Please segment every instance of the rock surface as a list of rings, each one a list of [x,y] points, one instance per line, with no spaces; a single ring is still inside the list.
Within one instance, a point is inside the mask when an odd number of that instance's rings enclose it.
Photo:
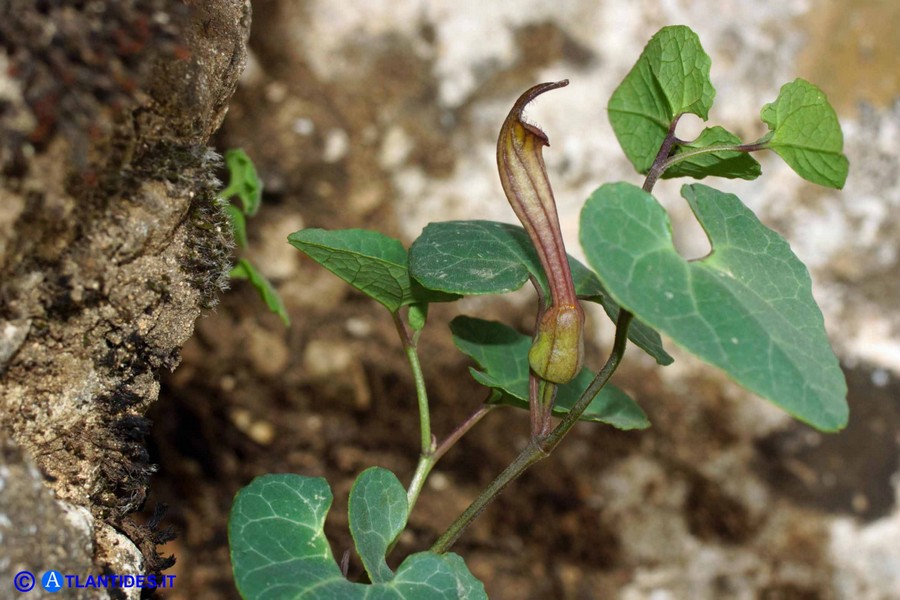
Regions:
[[[154,546],[168,536],[132,522],[127,516],[143,505],[152,466],[144,444],[150,424],[143,415],[158,396],[160,369],[172,370],[202,308],[213,305],[226,280],[230,247],[229,226],[216,198],[218,158],[205,144],[219,126],[245,63],[250,20],[249,2],[238,0],[204,3],[159,0],[79,3],[7,1],[0,7],[0,303],[0,434],[11,451],[5,454],[12,490],[33,488],[36,467],[49,490],[33,490],[41,508],[30,516],[19,504],[16,526],[52,530],[61,513],[49,507],[53,496],[83,516],[79,550],[57,561],[52,539],[34,538],[28,564],[72,572],[157,573],[171,562],[157,555]]]

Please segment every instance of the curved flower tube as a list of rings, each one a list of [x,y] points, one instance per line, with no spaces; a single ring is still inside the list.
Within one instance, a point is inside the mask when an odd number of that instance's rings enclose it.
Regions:
[[[535,85],[521,95],[512,108],[501,129],[497,149],[497,161],[502,186],[511,206],[531,238],[549,282],[551,297],[550,307],[542,307],[534,342],[529,353],[529,361],[532,371],[543,380],[558,384],[566,383],[577,375],[583,364],[583,337],[584,313],[576,295],[561,232],[554,198],[542,156],[542,148],[549,145],[548,137],[539,128],[524,121],[522,115],[527,104],[544,92],[568,85],[568,80]]]

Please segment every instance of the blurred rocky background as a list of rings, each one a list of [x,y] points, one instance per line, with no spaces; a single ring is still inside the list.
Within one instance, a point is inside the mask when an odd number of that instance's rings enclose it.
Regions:
[[[505,492],[456,546],[494,599],[900,599],[900,267],[900,157],[899,4],[893,0],[729,0],[391,1],[254,0],[249,62],[216,142],[220,151],[241,146],[254,159],[266,186],[262,211],[250,224],[250,257],[278,287],[294,321],[288,331],[264,309],[249,287],[236,283],[214,312],[202,318],[150,416],[154,423],[152,458],[161,468],[152,482],[151,503],[169,504],[167,521],[182,532],[165,550],[176,554],[177,587],[168,598],[235,598],[227,555],[226,518],[235,491],[265,471],[327,476],[336,494],[327,529],[337,557],[351,546],[344,512],[350,483],[362,469],[380,464],[408,482],[415,464],[418,438],[413,385],[387,314],[287,245],[286,235],[303,227],[372,227],[410,243],[428,221],[468,218],[514,221],[497,177],[493,150],[500,124],[519,93],[536,82],[570,78],[570,86],[538,101],[528,113],[552,141],[544,153],[571,252],[577,255],[577,215],[587,194],[606,180],[641,181],[619,150],[605,114],[606,101],[651,36],[663,25],[684,23],[695,30],[713,61],[712,78],[718,93],[710,119],[753,141],[766,131],[758,113],[785,82],[801,76],[821,86],[839,111],[852,170],[844,191],[823,190],[799,179],[774,155],[759,155],[765,175],[757,182],[709,182],[738,195],[790,241],[812,272],[814,290],[850,384],[851,426],[837,436],[815,433],[673,347],[676,363],[662,370],[634,351],[615,379],[646,408],[654,427],[639,433],[581,424],[554,455]],[[510,410],[494,411],[438,465],[398,547],[398,555],[425,548],[527,442],[527,414]],[[443,324],[460,310],[530,331],[533,297],[524,293],[436,308],[421,344],[439,437],[468,415],[482,399]],[[677,192],[681,182],[662,182],[655,193],[672,213],[677,243],[688,256],[702,256],[709,246]],[[608,349],[613,327],[594,312],[589,364],[600,365]],[[701,125],[685,121],[684,137]]]

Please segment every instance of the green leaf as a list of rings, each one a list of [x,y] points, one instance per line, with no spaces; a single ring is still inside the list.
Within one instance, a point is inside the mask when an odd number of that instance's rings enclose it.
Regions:
[[[709,79],[711,60],[702,47],[696,34],[686,26],[670,26],[662,29],[650,40],[635,65],[611,96],[608,106],[610,123],[626,155],[638,172],[645,173],[649,170],[674,119],[684,113],[694,114],[706,120],[716,92]]]
[[[528,409],[529,385],[529,373],[528,352],[531,345],[531,338],[501,323],[464,316],[460,316],[451,321],[450,326],[456,346],[479,365],[481,370],[470,368],[471,375],[481,384],[500,391],[502,395],[496,397],[496,402]],[[594,399],[582,415],[580,420],[606,423],[621,429],[644,429],[650,425],[645,413],[636,403],[617,387],[607,384]],[[570,383],[559,386],[553,413],[558,416],[566,414],[594,378],[594,373],[585,368]]]
[[[456,300],[457,296],[427,290],[410,280],[407,253],[400,241],[374,231],[355,229],[332,231],[312,228],[298,231],[289,235],[288,240],[293,246],[342,279],[358,290],[385,306],[390,312],[395,313],[402,306],[417,302],[435,302]]]
[[[366,470],[358,476],[350,492],[348,507],[349,525],[354,542],[363,564],[373,583],[389,582],[395,576],[387,565],[385,557],[389,547],[405,527],[408,508],[406,492],[394,474],[387,470],[373,467]]]
[[[666,169],[661,178],[688,177],[702,179],[708,176],[753,180],[761,175],[761,166],[748,152],[714,148],[726,146],[736,146],[742,143],[738,137],[721,127],[705,128],[695,141],[678,144],[673,157],[686,154],[690,156]]]
[[[686,261],[674,249],[668,215],[653,197],[635,186],[622,183],[601,186],[588,200],[581,215],[581,242],[589,260],[617,302],[694,354],[721,369],[751,391],[774,402],[799,419],[819,429],[831,431],[844,427],[847,420],[846,383],[824,330],[823,318],[812,296],[810,275],[783,238],[760,223],[738,198],[699,184],[682,187],[682,193],[711,241],[712,253],[699,261]]]
[[[500,294],[520,289],[529,278],[534,278],[544,297],[549,297],[549,286],[535,249],[526,231],[520,226],[490,221],[473,220],[429,223],[410,249],[410,274],[426,288],[462,295]],[[582,299],[600,303],[615,322],[619,307],[605,291],[594,273],[569,255],[569,263],[577,295]],[[673,360],[663,349],[659,335],[642,323],[634,322],[629,331],[629,339],[653,356],[659,364],[670,364]]]
[[[800,78],[783,86],[775,102],[765,105],[761,112],[761,118],[772,130],[767,138],[763,138],[764,146],[773,150],[801,177],[817,184],[838,189],[842,188],[848,174],[849,162],[842,152],[843,136],[836,113],[821,89]]]
[[[227,214],[231,223],[233,235],[237,246],[245,249],[248,245],[248,240],[246,230],[246,222],[244,214],[240,209],[233,205],[229,204],[225,208]]]
[[[395,575],[387,568],[383,554],[377,557],[375,573],[388,579],[368,585],[353,583],[345,579],[334,559],[323,529],[325,519],[334,497],[325,479],[288,474],[260,476],[237,494],[230,515],[228,531],[232,565],[237,586],[243,598],[258,600],[328,600],[337,598],[351,600],[391,599],[404,600],[459,599],[487,599],[483,585],[473,577],[460,557],[451,553],[440,555],[425,551],[410,556],[399,566]],[[365,537],[366,549],[360,551],[364,561],[373,560],[380,539],[394,539],[398,523],[405,525],[407,518],[405,491],[391,472],[376,468],[365,471],[357,481],[351,494],[351,525],[357,545]],[[402,505],[396,500],[402,496]]]
[[[661,338],[658,332],[638,319],[633,317],[627,335],[628,339],[656,360],[658,365],[665,366],[674,363],[674,358],[665,351]],[[590,299],[600,303],[613,323],[617,323],[620,307],[610,294],[605,293],[598,299]]]
[[[280,317],[285,326],[290,326],[290,320],[285,307],[277,291],[271,283],[246,259],[240,259],[238,263],[230,272],[230,276],[235,279],[247,279],[257,291],[269,310]]]
[[[333,557],[323,530],[325,518],[332,502],[332,493],[324,478],[311,478],[285,474],[260,476],[237,494],[229,519],[229,540],[232,566],[237,587],[242,596],[249,599],[299,598],[312,583],[326,587],[336,593],[348,594],[353,585],[345,579]]]
[[[224,199],[237,195],[241,201],[243,212],[250,217],[256,214],[260,205],[263,187],[253,163],[242,149],[233,149],[226,152],[225,157],[227,167],[229,171],[229,183],[226,189],[220,193],[220,197]]]

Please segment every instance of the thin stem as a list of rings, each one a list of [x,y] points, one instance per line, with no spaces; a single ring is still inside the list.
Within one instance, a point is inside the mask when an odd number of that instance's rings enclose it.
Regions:
[[[414,379],[417,397],[419,413],[421,444],[420,456],[416,471],[408,489],[408,499],[409,511],[414,506],[428,473],[433,465],[434,442],[431,431],[429,402],[423,374],[418,356],[416,343],[417,338],[411,337],[399,314],[393,312],[393,319],[405,351]]]
[[[552,411],[557,393],[557,385],[549,381],[538,378],[532,370],[530,376],[530,380],[536,382],[536,389],[532,392],[535,396],[539,418],[536,424],[532,418],[532,437],[539,439],[544,438],[550,431],[552,424]]]
[[[528,445],[517,457],[472,503],[450,526],[435,543],[430,550],[436,553],[444,553],[454,544],[465,530],[497,496],[507,486],[532,465],[547,457],[576,423],[595,396],[604,387],[619,364],[624,353],[627,341],[627,331],[632,317],[631,313],[621,309],[618,317],[615,341],[611,354],[606,363],[566,416],[549,435],[543,438],[533,437]]]
[[[681,115],[678,115],[673,119],[666,136],[657,154],[645,180],[643,187],[644,191],[650,192],[666,167],[665,163],[669,156],[676,141],[675,132],[677,125]]]
[[[508,485],[522,474],[526,469],[546,456],[541,450],[536,438],[532,438],[528,445],[516,458],[470,505],[450,526],[433,545],[430,550],[436,553],[444,553],[453,545],[465,530],[498,495]]]
[[[434,448],[435,443],[432,439],[432,448],[426,453],[421,454],[414,474],[408,489],[408,512],[411,513],[424,486],[426,479],[436,464],[451,447],[489,412],[498,405],[484,403],[449,435],[446,439]],[[391,552],[399,539],[399,537],[388,547],[387,554]]]
[[[394,312],[393,317],[395,325],[400,336],[414,379],[418,403],[420,423],[420,431],[422,454],[427,454],[431,452],[433,443],[430,422],[430,413],[427,392],[424,378],[417,352],[416,340],[411,337],[405,325],[398,314]]]
[[[497,405],[484,403],[479,408],[454,430],[437,446],[432,455],[433,463],[437,463],[450,448],[464,435],[481,420],[484,416],[497,407]]]
[[[477,410],[455,429],[437,446],[432,438],[429,451],[421,454],[414,474],[408,489],[408,511],[412,512],[426,480],[432,469],[448,450],[489,412],[494,409],[496,405],[484,403]]]
[[[408,507],[408,511],[411,512],[416,503],[419,496],[424,486],[425,481],[436,462],[433,456],[426,454],[421,454],[414,474],[411,480],[407,493]]]

